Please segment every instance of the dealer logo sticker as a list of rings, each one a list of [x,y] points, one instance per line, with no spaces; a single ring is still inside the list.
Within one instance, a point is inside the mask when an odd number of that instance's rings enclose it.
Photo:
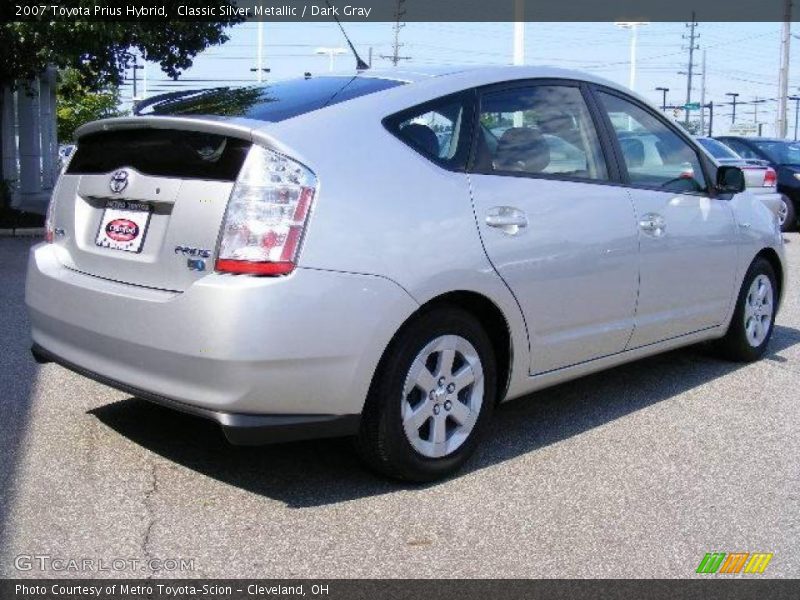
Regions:
[[[106,226],[105,231],[107,236],[111,239],[118,242],[128,242],[134,240],[139,234],[139,226],[131,220],[127,219],[116,219],[109,222]]]

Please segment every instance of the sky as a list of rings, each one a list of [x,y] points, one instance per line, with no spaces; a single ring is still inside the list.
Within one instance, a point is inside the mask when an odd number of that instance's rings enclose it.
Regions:
[[[714,100],[714,135],[726,134],[731,121],[730,92],[739,93],[736,122],[762,122],[764,135],[774,135],[777,105],[781,23],[722,23],[700,22],[696,30],[698,34],[692,102],[700,100],[702,81],[702,55],[706,51],[706,101]],[[609,23],[547,23],[529,22],[525,24],[525,64],[558,66],[594,74],[625,85],[629,82],[631,32]],[[439,23],[407,22],[400,31],[401,55],[410,57],[401,66],[448,64],[512,64],[513,23]],[[228,29],[230,40],[222,46],[212,47],[201,53],[177,82],[167,78],[154,63],[147,64],[147,94],[224,85],[236,86],[254,84],[258,34],[258,24],[250,21]],[[663,95],[655,87],[668,87],[667,104],[683,105],[686,100],[687,79],[685,74],[688,64],[688,26],[684,23],[652,23],[639,27],[637,49],[636,90],[660,107]],[[336,23],[300,23],[265,23],[263,29],[263,65],[271,69],[265,80],[269,81],[329,71],[329,57],[314,54],[318,47],[346,47]],[[391,67],[391,63],[381,56],[392,54],[393,23],[344,23],[346,31],[365,61],[372,47],[373,67]],[[792,37],[789,86],[789,95],[800,93],[800,39]],[[335,70],[351,69],[354,61],[349,54],[335,58]],[[126,109],[130,104],[133,86],[128,81],[121,90]],[[789,137],[794,135],[795,103],[789,102]],[[792,30],[800,35],[800,24],[792,23]]]

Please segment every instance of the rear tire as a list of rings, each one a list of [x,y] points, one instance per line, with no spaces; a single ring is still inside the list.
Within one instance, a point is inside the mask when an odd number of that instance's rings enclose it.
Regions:
[[[778,299],[778,290],[775,272],[771,264],[764,258],[758,257],[750,266],[744,278],[732,319],[725,337],[717,342],[717,349],[722,356],[730,360],[741,362],[750,362],[760,359],[765,353],[774,328],[775,315]]]
[[[365,404],[360,431],[356,443],[359,453],[368,466],[381,473],[397,479],[421,482],[436,480],[455,472],[475,450],[490,420],[496,399],[496,360],[490,339],[475,317],[460,308],[445,306],[427,311],[405,326],[395,337],[387,349],[378,368]]]

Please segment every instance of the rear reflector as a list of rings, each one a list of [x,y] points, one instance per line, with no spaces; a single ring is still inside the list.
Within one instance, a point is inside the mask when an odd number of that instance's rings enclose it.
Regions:
[[[218,259],[216,263],[216,270],[221,272],[232,273],[258,275],[282,275],[290,273],[295,267],[294,262],[253,262],[240,260]]]
[[[51,243],[54,241],[54,234],[55,230],[54,221],[54,210],[55,194],[53,194],[50,199],[46,212],[45,225],[45,232],[44,236],[46,242]]]
[[[254,145],[250,151],[232,192],[227,209],[216,267],[218,272],[271,276],[288,274],[294,269],[317,186],[316,176],[307,168],[298,162],[263,147]]]

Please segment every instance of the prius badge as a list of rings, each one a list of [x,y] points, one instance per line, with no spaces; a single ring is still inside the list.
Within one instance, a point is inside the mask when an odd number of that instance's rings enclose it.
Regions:
[[[205,271],[206,267],[205,259],[208,259],[211,255],[211,250],[202,248],[182,245],[176,245],[173,253],[188,257],[187,260],[187,269],[194,271]]]

